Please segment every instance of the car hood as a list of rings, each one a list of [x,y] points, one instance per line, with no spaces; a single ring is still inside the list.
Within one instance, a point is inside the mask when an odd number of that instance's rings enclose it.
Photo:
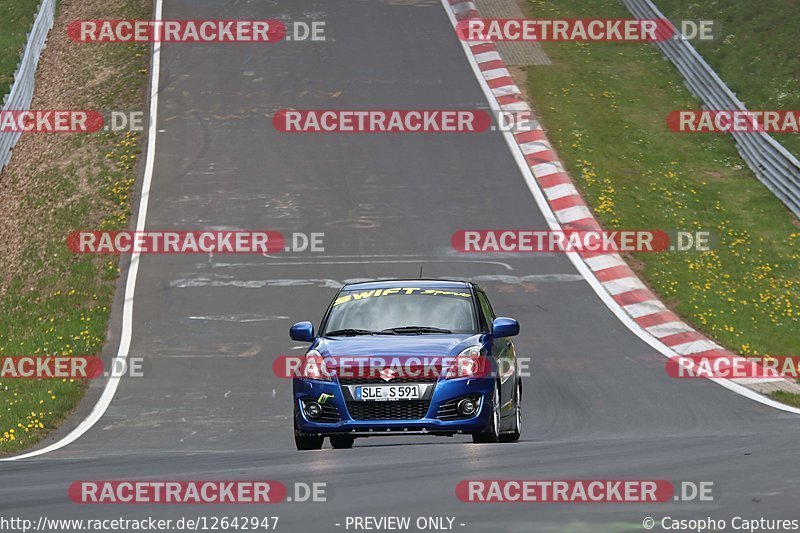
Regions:
[[[370,336],[319,338],[312,347],[319,351],[323,357],[381,356],[391,356],[395,357],[412,356],[455,356],[467,347],[481,343],[481,335],[433,334],[424,334],[420,335]]]

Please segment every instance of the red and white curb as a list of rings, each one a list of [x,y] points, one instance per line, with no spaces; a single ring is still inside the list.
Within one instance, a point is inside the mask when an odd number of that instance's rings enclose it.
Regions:
[[[667,357],[671,358],[688,355],[712,358],[720,356],[744,360],[745,359],[721,347],[687,324],[678,316],[669,310],[647,287],[619,254],[603,252],[568,254],[587,280],[610,308],[628,327]],[[504,134],[512,138],[507,140],[520,166],[533,193],[552,229],[579,230],[602,230],[600,226],[564,168],[538,121],[531,121],[532,127],[527,131]],[[462,43],[468,58],[489,101],[503,111],[532,111],[513,79],[494,43],[483,41],[467,41]],[[716,378],[711,380],[753,399],[784,410],[800,414],[800,410],[784,405],[760,394],[777,390],[800,392],[800,385],[791,380],[780,378],[748,378],[724,379]],[[441,0],[454,25],[470,18],[479,18],[479,13],[473,1],[455,0]],[[580,261],[587,268],[580,268]]]

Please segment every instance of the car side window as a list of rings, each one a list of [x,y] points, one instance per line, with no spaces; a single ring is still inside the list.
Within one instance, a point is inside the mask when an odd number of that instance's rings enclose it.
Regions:
[[[491,326],[493,321],[496,317],[486,296],[484,293],[479,291],[477,294],[479,304],[483,317],[485,331],[491,331]]]

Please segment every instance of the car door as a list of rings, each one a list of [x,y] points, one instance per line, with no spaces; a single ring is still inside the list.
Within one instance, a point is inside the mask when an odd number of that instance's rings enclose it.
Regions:
[[[492,355],[494,363],[501,385],[500,395],[502,408],[500,414],[504,416],[513,412],[513,406],[511,402],[513,398],[516,380],[516,364],[513,346],[510,338],[505,337],[492,340]],[[492,323],[496,316],[487,297],[483,291],[478,289],[476,293],[483,318],[486,323],[487,331],[491,331]]]

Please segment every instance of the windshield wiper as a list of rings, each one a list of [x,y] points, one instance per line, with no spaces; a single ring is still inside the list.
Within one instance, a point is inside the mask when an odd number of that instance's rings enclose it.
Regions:
[[[397,327],[382,330],[382,332],[389,332],[405,334],[418,334],[433,333],[448,334],[452,333],[450,330],[432,327],[420,326],[405,326],[401,327]]]
[[[369,335],[382,334],[383,332],[352,328],[347,328],[343,329],[335,330],[327,332],[322,336],[356,336]]]

